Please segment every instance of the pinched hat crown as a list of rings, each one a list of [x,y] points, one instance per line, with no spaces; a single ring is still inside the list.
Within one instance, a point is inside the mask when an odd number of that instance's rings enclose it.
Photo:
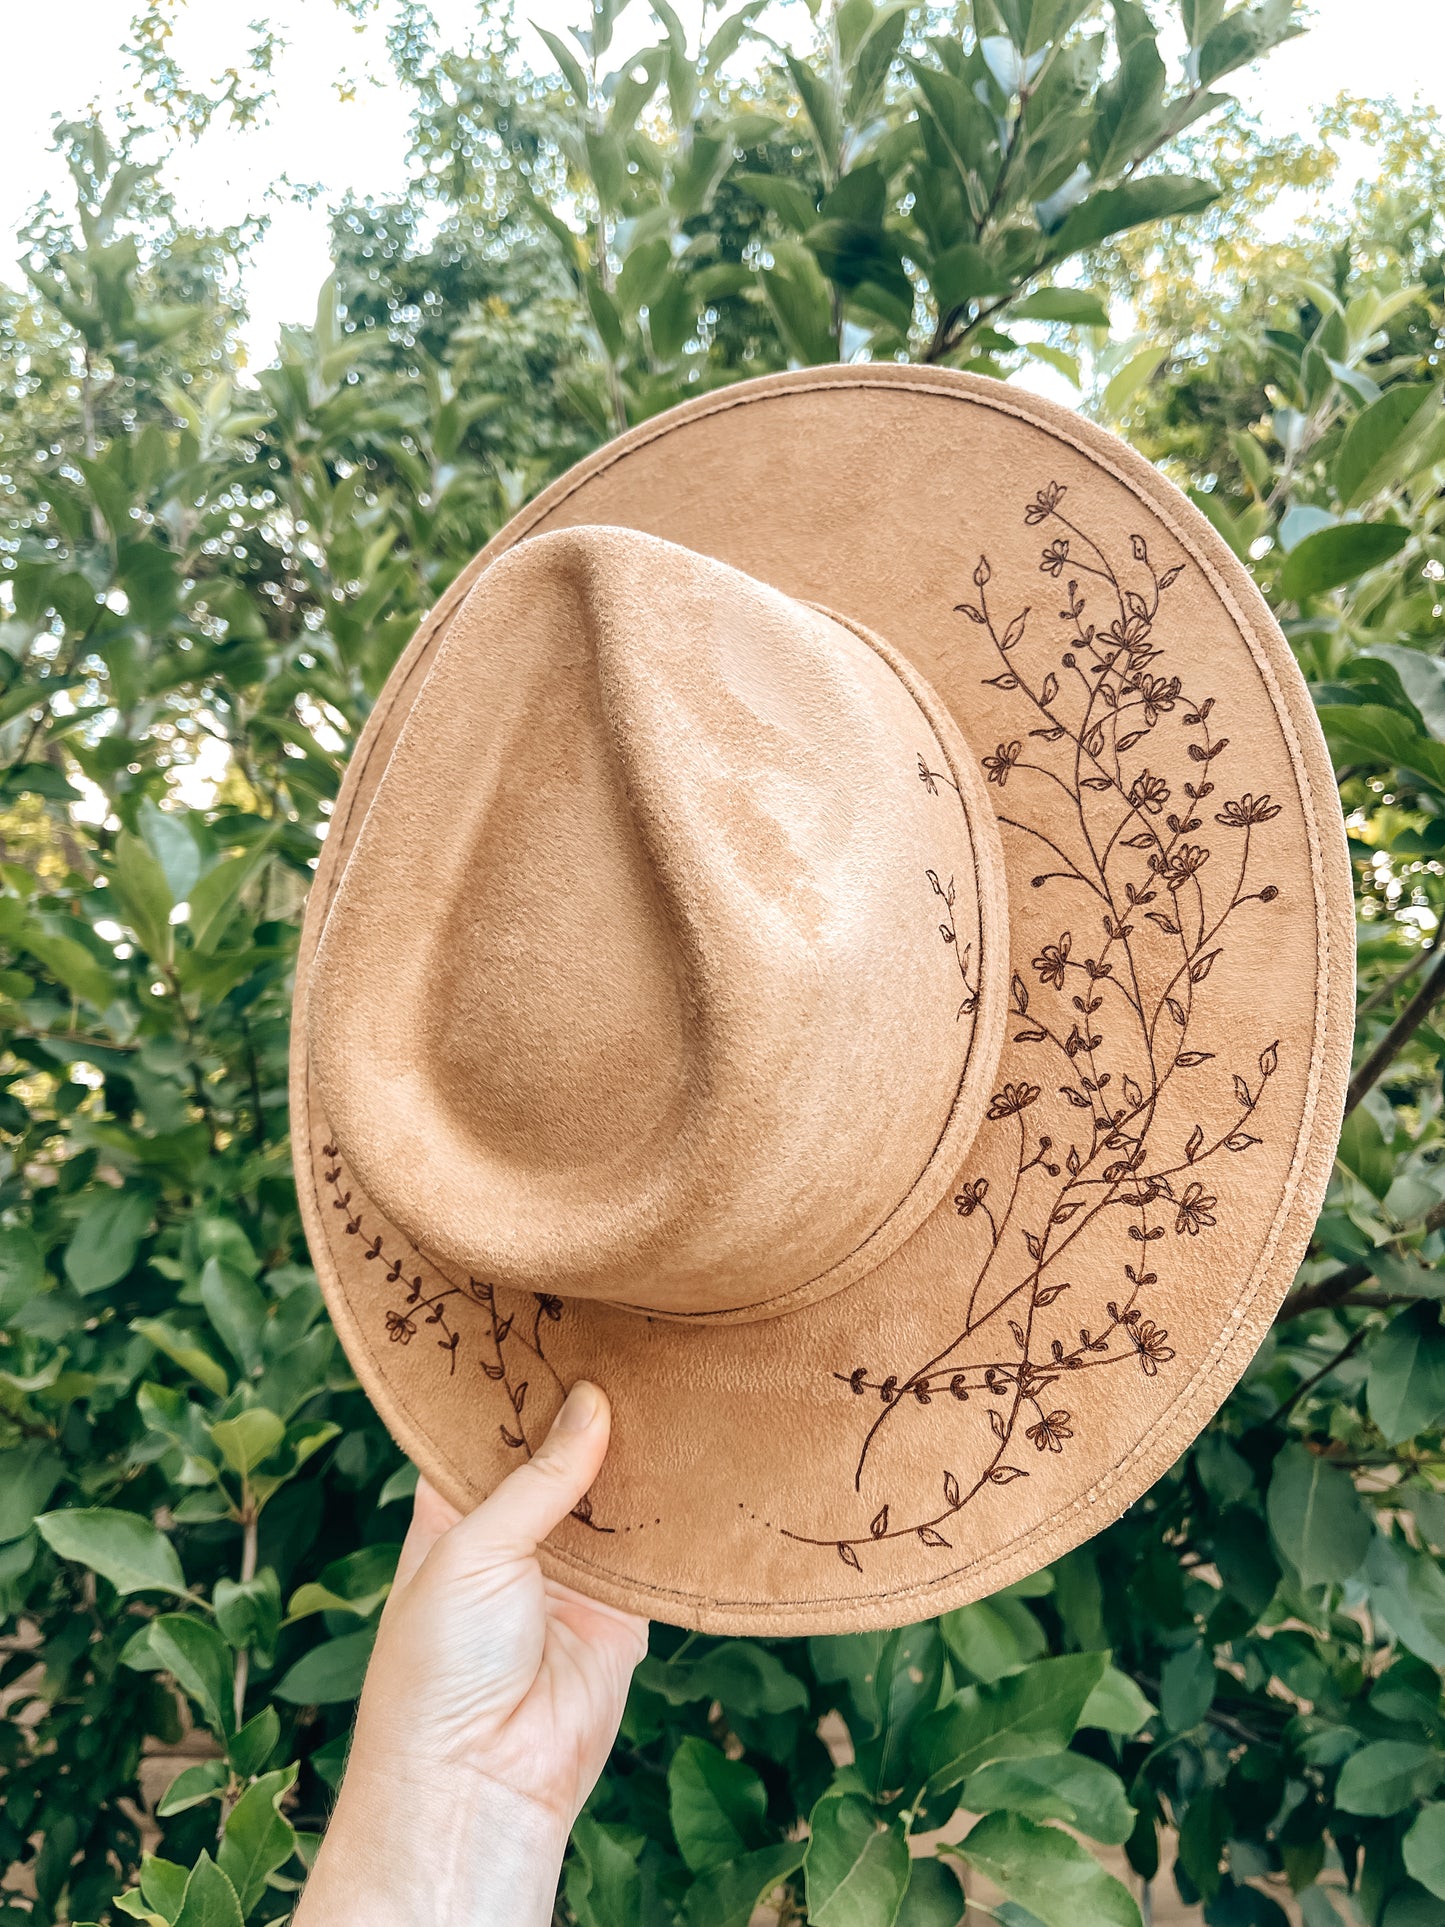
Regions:
[[[892,1252],[941,1200],[979,1123],[999,1053],[1007,976],[1003,871],[995,826],[972,760],[942,703],[888,645],[864,629],[676,545],[622,528],[586,527],[537,536],[486,570],[451,625],[389,761],[327,917],[309,994],[309,1043],[333,1135],[367,1193],[438,1267],[501,1285],[673,1315],[767,1316],[836,1290]],[[917,938],[930,916],[952,948],[952,975]]]

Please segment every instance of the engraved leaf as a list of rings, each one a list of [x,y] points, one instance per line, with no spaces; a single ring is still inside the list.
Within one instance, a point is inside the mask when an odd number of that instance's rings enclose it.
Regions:
[[[1278,1042],[1267,1047],[1260,1055],[1258,1064],[1262,1074],[1267,1077],[1273,1074],[1277,1068],[1278,1060]]]
[[[1058,695],[1059,685],[1057,676],[1051,672],[1046,676],[1040,692],[1040,703],[1046,707],[1054,701]]]
[[[946,1548],[950,1546],[950,1542],[934,1529],[927,1526],[918,1527],[918,1537],[924,1545],[932,1547],[941,1547]]]
[[[985,686],[992,686],[1004,690],[1010,690],[1018,688],[1018,678],[1011,673],[1004,673],[997,677],[984,679]]]
[[[1064,1292],[1071,1288],[1067,1280],[1047,1287],[1039,1292],[1035,1301],[1037,1306],[1041,1308],[1048,1306]]]
[[[1203,1145],[1204,1135],[1202,1128],[1196,1124],[1186,1144],[1184,1154],[1186,1162],[1193,1163]]]
[[[983,624],[985,620],[983,613],[975,605],[965,602],[955,606],[956,612],[964,613],[970,620],[977,624]]]
[[[861,1566],[857,1555],[852,1546],[845,1542],[837,1542],[837,1549],[840,1559],[854,1570],[861,1572]]]
[[[1029,990],[1021,976],[1016,971],[1012,977],[1011,987],[1016,1011],[1021,1016],[1027,1013],[1029,1001]]]
[[[512,1395],[513,1410],[520,1416],[523,1409],[528,1388],[528,1381],[522,1381],[516,1388]]]
[[[1026,1232],[1023,1234],[1025,1244],[1030,1256],[1036,1261],[1042,1256],[1042,1246],[1039,1239],[1032,1233]]]
[[[1209,974],[1217,957],[1221,953],[1219,948],[1215,948],[1196,960],[1191,966],[1189,975],[1192,981],[1196,983],[1202,982]]]
[[[499,1364],[488,1363],[484,1362],[483,1367],[486,1377],[493,1381],[500,1381],[505,1375],[504,1367]]]
[[[1234,1152],[1245,1150],[1251,1146],[1263,1140],[1258,1137],[1241,1130],[1230,1134],[1224,1141],[1225,1147]]]
[[[998,1410],[991,1408],[989,1413],[990,1425],[996,1437],[1002,1442],[1007,1436],[1003,1420]]]
[[[886,1503],[870,1522],[870,1534],[875,1539],[881,1539],[887,1532],[889,1516],[889,1508]]]
[[[1026,1348],[1026,1336],[1022,1327],[1016,1320],[1008,1320],[1009,1329],[1016,1343],[1021,1350]]]
[[[960,1487],[956,1476],[950,1471],[945,1470],[943,1480],[943,1486],[946,1503],[953,1508],[958,1507],[961,1501]]]
[[[1191,1068],[1214,1057],[1214,1052],[1188,1051],[1179,1054],[1176,1058],[1175,1063],[1179,1068]]]
[[[1004,1465],[995,1468],[989,1475],[992,1482],[998,1484],[1007,1484],[1016,1479],[1029,1477],[1028,1473],[1020,1468]]]
[[[518,1449],[523,1447],[525,1442],[522,1438],[514,1435],[504,1426],[500,1426],[499,1429],[504,1442],[509,1448]]]
[[[1026,606],[1008,625],[1001,640],[1001,648],[1006,651],[1011,650],[1023,636],[1029,610]]]
[[[1151,911],[1146,913],[1147,919],[1153,922],[1167,934],[1179,934],[1179,925],[1164,913]]]
[[[1051,1215],[1051,1222],[1058,1224],[1066,1222],[1082,1208],[1082,1203],[1076,1200],[1059,1204]]]
[[[1176,999],[1168,996],[1165,1001],[1170,1013],[1177,1025],[1182,1028],[1186,1026],[1188,1021],[1188,1016],[1182,1004]]]
[[[1252,1108],[1253,1102],[1249,1088],[1243,1077],[1236,1073],[1233,1080],[1234,1093],[1238,1102],[1245,1108]]]

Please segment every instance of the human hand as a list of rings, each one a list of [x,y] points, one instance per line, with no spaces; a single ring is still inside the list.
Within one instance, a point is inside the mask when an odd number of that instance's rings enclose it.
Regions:
[[[351,1753],[338,1804],[296,1917],[296,1925],[465,1927],[470,1922],[522,1927],[549,1921],[567,1835],[607,1756],[620,1721],[632,1671],[646,1651],[647,1622],[543,1577],[535,1549],[590,1488],[606,1453],[610,1420],[606,1398],[585,1381],[573,1387],[544,1444],[465,1518],[422,1481],[367,1675]]]

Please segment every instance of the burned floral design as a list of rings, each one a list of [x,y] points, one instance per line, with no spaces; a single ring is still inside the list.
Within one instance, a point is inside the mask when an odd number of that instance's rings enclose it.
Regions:
[[[943,1400],[976,1469],[965,1479],[940,1462],[931,1504],[877,1503],[866,1529],[839,1534],[799,1524],[784,1535],[863,1571],[871,1547],[904,1540],[933,1551],[951,1548],[950,1526],[982,1493],[1046,1471],[1081,1431],[1078,1400],[1062,1406],[1050,1390],[1082,1373],[1132,1363],[1152,1381],[1176,1360],[1167,1326],[1151,1315],[1174,1284],[1160,1255],[1170,1231],[1191,1242],[1215,1229],[1221,1197],[1195,1172],[1256,1147],[1281,1047],[1265,1040],[1247,1065],[1211,1064],[1231,1047],[1212,1022],[1211,976],[1245,907],[1279,902],[1279,885],[1256,879],[1257,840],[1282,809],[1264,792],[1213,803],[1230,741],[1215,715],[1216,697],[1192,693],[1169,663],[1169,592],[1187,564],[1153,557],[1143,534],[1129,536],[1127,557],[1090,534],[1063,483],[1049,480],[1023,508],[1024,524],[1042,531],[1039,570],[1060,583],[1062,642],[1040,645],[1040,618],[1027,607],[995,608],[995,570],[985,555],[972,568],[973,598],[957,603],[984,661],[980,679],[1016,704],[1019,731],[981,758],[987,780],[1002,792],[997,820],[1042,854],[1031,887],[1063,894],[1072,907],[1030,961],[1036,986],[1012,976],[1010,1042],[1030,1053],[992,1093],[973,1155],[989,1155],[994,1176],[961,1176],[952,1206],[975,1262],[962,1283],[957,1330],[930,1359],[856,1363],[832,1373],[863,1416],[851,1483],[860,1495],[883,1430],[920,1423],[919,1410]],[[1113,1245],[1116,1285],[1100,1307],[1068,1260],[1086,1230]],[[1233,1071],[1233,1109],[1209,1111],[1190,1078]],[[1205,824],[1210,820],[1239,837],[1215,853]],[[943,805],[938,776],[920,757],[919,777]],[[953,912],[949,889],[930,872],[931,886]]]
[[[364,1261],[383,1265],[382,1281],[401,1290],[401,1301],[384,1308],[382,1323],[388,1340],[407,1348],[423,1326],[435,1329],[437,1346],[446,1356],[449,1377],[455,1375],[462,1344],[461,1317],[480,1310],[485,1337],[477,1355],[483,1375],[506,1401],[508,1416],[497,1425],[503,1444],[530,1457],[533,1447],[525,1418],[528,1390],[538,1371],[546,1375],[559,1399],[567,1391],[547,1357],[542,1340],[542,1324],[562,1321],[564,1301],[552,1293],[533,1293],[533,1317],[520,1323],[515,1312],[499,1313],[493,1285],[470,1277],[465,1287],[440,1277],[427,1278],[433,1267],[408,1243],[399,1254],[388,1249],[387,1236],[379,1232],[367,1236],[362,1207],[346,1184],[338,1145],[333,1141],[322,1145],[322,1181],[330,1192],[332,1208],[342,1214],[342,1234],[359,1240]],[[616,1529],[596,1523],[590,1499],[584,1497],[572,1516],[602,1534]]]

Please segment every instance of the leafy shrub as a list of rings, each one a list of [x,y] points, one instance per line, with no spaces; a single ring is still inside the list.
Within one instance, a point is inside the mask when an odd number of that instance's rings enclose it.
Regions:
[[[1100,297],[1051,275],[1107,242],[1110,273],[1137,272],[1156,220],[1204,207],[1213,190],[1153,159],[1217,104],[1214,83],[1290,31],[1290,6],[1184,3],[1184,77],[1171,86],[1143,5],[1117,0],[1104,27],[1083,0],[977,0],[958,29],[917,40],[904,10],[845,0],[815,51],[742,84],[725,71],[756,9],[723,18],[697,52],[661,0],[662,42],[608,77],[609,6],[547,85],[407,39],[398,54],[419,98],[418,174],[447,199],[428,242],[410,205],[345,209],[319,314],[250,385],[232,367],[223,238],[180,232],[157,182],[92,126],[67,129],[79,211],[31,232],[31,295],[0,314],[0,433],[8,504],[0,633],[0,1322],[0,1606],[6,1617],[2,1922],[130,1916],[177,1927],[285,1919],[343,1769],[351,1712],[404,1527],[411,1477],[360,1394],[327,1324],[300,1234],[286,1145],[286,1020],[299,912],[348,745],[421,611],[522,498],[599,437],[699,389],[796,359],[906,355],[1003,374],[1040,359],[1069,374],[1093,352],[1142,444],[1190,459],[1183,480],[1274,601],[1312,683],[1338,764],[1358,872],[1362,978],[1359,1069],[1337,1173],[1310,1255],[1273,1335],[1215,1426],[1117,1526],[1006,1594],[898,1633],[762,1643],[655,1631],[611,1765],[575,1835],[561,1904],[580,1927],[732,1927],[769,1894],[785,1919],[874,1927],[954,1922],[963,1871],[1008,1895],[1014,1927],[1125,1927],[1173,1829],[1178,1889],[1215,1923],[1275,1923],[1293,1892],[1310,1927],[1424,1923],[1445,1896],[1445,1606],[1439,1257],[1445,1220],[1436,1010],[1445,970],[1432,949],[1445,847],[1445,671],[1441,665],[1441,273],[1418,219],[1358,268],[1323,244],[1268,306],[1253,292],[1150,386],[1168,343],[1104,345]],[[137,1799],[142,1765],[192,1732],[188,1762],[151,1804]],[[950,1846],[914,1859],[908,1844],[943,1827]]]

